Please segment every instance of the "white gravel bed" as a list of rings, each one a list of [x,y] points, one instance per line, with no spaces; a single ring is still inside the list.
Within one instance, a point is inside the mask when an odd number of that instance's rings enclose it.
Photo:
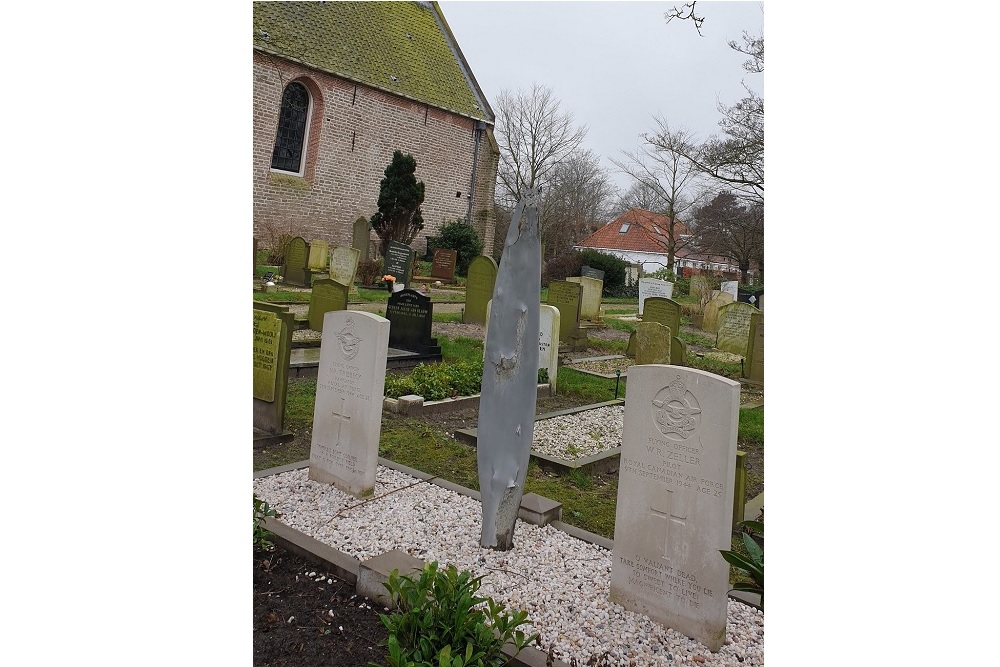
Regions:
[[[754,667],[763,665],[763,612],[729,598],[728,604],[727,643],[717,654],[695,641],[609,601],[611,552],[550,527],[540,527],[517,521],[514,550],[503,552],[480,548],[481,503],[430,483],[423,483],[402,473],[379,465],[374,498],[365,503],[328,485],[309,481],[307,468],[254,480],[254,492],[280,512],[280,520],[295,529],[363,561],[395,548],[428,562],[435,561],[485,576],[480,593],[506,605],[508,609],[525,609],[531,623],[524,631],[540,633],[543,652],[553,648],[555,657],[582,665],[604,656],[607,664],[635,667],[698,665],[705,667]]]
[[[624,405],[612,405],[550,418],[534,422],[533,430],[532,451],[566,461],[572,461],[622,446],[622,432],[624,412]]]

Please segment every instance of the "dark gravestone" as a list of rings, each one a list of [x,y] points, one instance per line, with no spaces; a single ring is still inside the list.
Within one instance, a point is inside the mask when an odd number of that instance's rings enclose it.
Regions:
[[[432,335],[433,305],[430,298],[412,289],[404,289],[389,296],[386,311],[386,319],[390,321],[389,347],[391,347],[426,355],[441,355],[441,349]]]
[[[308,312],[309,328],[316,331],[322,331],[325,314],[331,311],[346,310],[348,301],[348,286],[332,279],[316,279],[313,283]]]
[[[302,237],[295,237],[286,245],[284,263],[282,270],[284,282],[298,286],[309,287],[310,273],[308,269],[308,245]]]
[[[596,269],[586,265],[581,267],[581,277],[587,277],[603,281],[604,280],[605,272],[602,270]]]
[[[567,343],[573,338],[579,328],[582,296],[582,284],[565,281],[550,281],[548,288],[547,304],[557,307],[560,312],[560,328],[559,335],[560,341]]]
[[[686,346],[678,336],[680,330],[681,308],[679,303],[663,297],[647,297],[644,302],[644,308],[642,318],[642,322],[655,322],[670,328],[672,340],[670,358],[673,365],[685,366],[686,354]]]
[[[466,299],[463,319],[463,323],[487,324],[487,305],[492,298],[498,271],[498,265],[492,257],[481,255],[473,259],[469,266],[466,284]]]
[[[265,442],[268,436],[286,436],[283,424],[285,410],[290,360],[291,339],[294,317],[288,307],[255,301],[253,305],[253,326],[254,332],[253,355],[253,422],[255,447],[258,441]]]
[[[454,281],[457,259],[457,251],[452,249],[437,249],[434,253],[434,258],[432,264],[431,277],[436,278],[449,283]]]
[[[384,263],[384,270],[385,274],[393,275],[396,279],[396,283],[400,285],[406,285],[409,278],[411,268],[415,253],[410,246],[394,241],[390,241],[385,254]]]

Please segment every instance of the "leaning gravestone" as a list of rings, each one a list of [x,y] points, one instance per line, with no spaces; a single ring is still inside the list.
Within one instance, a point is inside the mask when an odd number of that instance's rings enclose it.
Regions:
[[[352,242],[351,247],[359,251],[359,256],[368,259],[372,256],[369,254],[370,240],[370,224],[368,220],[360,216],[353,224],[352,235]]]
[[[329,258],[328,256],[329,250],[328,242],[324,240],[314,240],[309,243],[308,267],[311,272],[321,273],[327,271]]]
[[[433,306],[430,298],[412,289],[405,289],[393,293],[389,296],[386,311],[386,318],[390,321],[389,346],[425,355],[441,355],[441,348],[432,336]]]
[[[681,309],[680,304],[670,299],[659,297],[647,297],[645,308],[643,316],[643,322],[657,322],[669,328],[671,335],[671,363],[678,365],[686,365],[686,346],[679,337],[681,317]]]
[[[525,483],[532,444],[537,392],[539,324],[539,293],[541,261],[538,214],[540,187],[530,191],[516,204],[508,231],[498,272],[496,292],[490,315],[490,334],[485,343],[485,354],[478,426],[477,463],[483,518],[481,536],[481,547],[505,551],[513,548],[513,534]]]
[[[357,291],[354,284],[358,264],[360,256],[360,251],[352,247],[347,247],[339,246],[334,248],[330,254],[329,269],[329,278],[349,287],[349,291]]]
[[[582,276],[578,277],[568,277],[566,280],[570,282],[579,283],[582,288],[581,294],[580,317],[581,320],[592,322],[599,322],[601,319],[601,300],[603,288],[603,282],[594,278]]]
[[[663,280],[651,278],[640,278],[638,281],[638,314],[642,317],[644,310],[644,303],[647,298],[654,297],[660,297],[668,299],[672,298],[673,283]]]
[[[253,308],[253,425],[255,432],[270,435],[284,435],[284,420],[290,360],[291,340],[294,318],[288,307],[254,301]]]
[[[466,298],[463,316],[463,323],[487,324],[487,304],[492,299],[498,270],[496,261],[492,257],[480,255],[473,259],[469,266],[466,284]]]
[[[385,274],[393,275],[396,279],[396,285],[405,287],[409,278],[413,260],[415,253],[410,246],[394,241],[390,240],[385,254],[384,263],[384,270]]]
[[[636,343],[635,360],[635,365],[662,364],[670,364],[671,358],[671,329],[657,322],[642,321],[636,325],[635,338]]]
[[[628,369],[628,393],[625,408],[609,600],[701,642],[714,653],[725,643],[729,566],[718,552],[732,549],[731,540],[740,383],[699,370],[660,365],[637,365]]]
[[[747,352],[747,345],[749,336],[751,314],[760,312],[748,303],[734,302],[719,308],[719,324],[716,345],[717,349],[746,357]]]
[[[436,249],[434,252],[431,273],[431,277],[439,279],[444,282],[450,283],[454,281],[457,259],[457,251],[452,249]]]
[[[309,479],[333,485],[342,491],[358,497],[370,495],[374,491],[382,415],[383,395],[390,324],[385,318],[369,313],[357,311],[335,311],[325,315],[316,390],[309,468]]]
[[[340,282],[326,278],[315,280],[312,288],[307,316],[310,330],[323,331],[325,314],[331,311],[346,310],[348,301],[348,287]]]
[[[763,383],[764,379],[764,321],[762,313],[752,313],[750,317],[750,326],[746,358],[747,376],[750,381]]]
[[[546,369],[550,391],[550,395],[555,396],[557,392],[558,355],[559,350],[557,334],[558,333],[560,316],[558,308],[545,304],[539,304],[539,369]],[[487,305],[487,325],[484,331],[484,341],[488,338],[489,330],[488,321],[492,300]]]
[[[598,280],[603,283],[605,276],[605,271],[601,270],[585,265],[581,267],[581,277],[586,277]]]
[[[560,341],[568,343],[576,335],[580,322],[581,299],[583,287],[578,283],[567,281],[559,281],[555,280],[549,282],[548,289],[547,304],[557,307],[560,312],[560,322],[559,337]]]
[[[713,334],[718,333],[719,319],[719,311],[722,306],[735,302],[733,298],[729,293],[720,293],[706,304],[703,312],[702,329]]]
[[[299,286],[309,287],[310,273],[308,267],[308,245],[302,237],[295,237],[288,242],[285,249],[284,263],[282,269],[283,282]]]

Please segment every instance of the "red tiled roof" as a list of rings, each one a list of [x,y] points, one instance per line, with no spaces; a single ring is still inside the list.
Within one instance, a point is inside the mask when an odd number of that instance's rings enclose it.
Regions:
[[[659,253],[667,253],[667,246],[666,234],[671,220],[668,216],[633,207],[576,244],[580,247],[601,248],[614,250]],[[679,236],[688,234],[686,227],[678,221],[675,226],[675,233]],[[630,225],[623,234],[621,230],[624,224]]]

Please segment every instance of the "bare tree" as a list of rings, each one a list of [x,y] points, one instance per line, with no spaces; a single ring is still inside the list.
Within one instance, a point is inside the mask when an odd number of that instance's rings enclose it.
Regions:
[[[743,202],[732,191],[722,191],[712,201],[694,211],[694,218],[696,225],[696,236],[699,248],[704,253],[725,257],[734,261],[739,267],[741,274],[740,282],[747,283],[749,269],[751,261],[758,262],[763,270],[764,217],[762,206]]]
[[[600,158],[590,150],[574,152],[555,166],[551,173],[547,190],[543,194],[542,210],[540,222],[542,237],[545,241],[546,256],[550,257],[562,254],[606,221],[614,189],[605,170],[600,165]]]
[[[636,181],[631,184],[625,192],[619,192],[609,217],[614,218],[633,208],[657,212],[662,206],[662,202],[656,189],[640,181]]]

